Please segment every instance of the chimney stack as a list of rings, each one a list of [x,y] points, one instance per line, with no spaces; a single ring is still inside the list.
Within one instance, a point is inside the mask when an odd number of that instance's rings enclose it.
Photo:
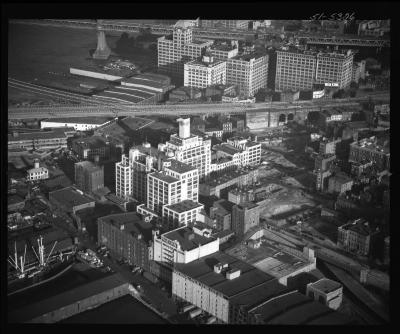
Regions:
[[[184,118],[186,119],[180,118],[177,120],[179,123],[179,137],[183,139],[189,138],[190,136],[190,118]]]

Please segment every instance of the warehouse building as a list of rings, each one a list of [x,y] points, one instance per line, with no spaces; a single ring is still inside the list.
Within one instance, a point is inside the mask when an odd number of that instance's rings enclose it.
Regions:
[[[129,283],[126,283],[118,274],[114,274],[77,287],[73,289],[32,304],[29,304],[8,314],[8,320],[13,323],[55,323],[74,315],[99,306],[105,303],[123,296],[129,293]]]
[[[306,293],[309,297],[331,308],[332,309],[337,310],[340,306],[342,302],[343,294],[343,288],[342,284],[332,280],[325,278],[323,278],[315,282],[307,284],[307,288]]]
[[[69,187],[58,190],[49,193],[49,201],[59,209],[65,211],[75,214],[79,210],[86,208],[91,208],[95,207],[95,201],[92,199],[82,194],[76,190],[72,187]]]
[[[210,55],[204,55],[201,61],[197,60],[193,60],[184,64],[184,86],[190,87],[205,88],[214,85],[220,84],[224,85],[226,82],[226,62],[222,61],[216,60]]]
[[[8,150],[12,149],[41,150],[47,150],[61,148],[67,148],[67,139],[68,137],[64,129],[56,129],[49,131],[42,131],[27,133],[23,133],[13,132],[12,134],[8,134]]]
[[[65,118],[61,117],[59,118],[54,118],[48,119],[41,121],[41,129],[50,128],[56,128],[73,127],[77,131],[86,131],[100,127],[110,124],[113,120],[113,118],[107,117],[67,117]]]
[[[107,247],[121,257],[127,259],[130,265],[136,265],[148,271],[150,270],[150,261],[152,258],[152,253],[153,251],[151,245],[153,225],[144,221],[137,213],[129,212],[130,213],[114,214],[98,218],[97,226],[98,228],[98,243]]]

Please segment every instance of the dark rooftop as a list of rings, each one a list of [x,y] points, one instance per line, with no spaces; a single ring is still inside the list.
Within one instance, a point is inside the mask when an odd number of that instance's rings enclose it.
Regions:
[[[169,183],[174,183],[180,180],[177,179],[177,178],[170,176],[160,172],[155,172],[150,174],[148,174],[164,182]]]
[[[269,275],[246,263],[221,252],[220,251],[200,259],[186,264],[175,264],[175,270],[194,279],[219,292],[224,295],[236,304],[253,304],[257,302],[259,298],[265,298],[275,294],[281,289],[286,289],[273,276]],[[241,270],[240,276],[232,280],[228,280],[224,274],[219,274],[214,272],[214,265],[218,263],[227,263],[230,268],[236,268]]]
[[[53,122],[66,123],[87,124],[93,124],[100,125],[112,120],[114,118],[108,117],[101,117],[95,116],[97,117],[64,117],[54,118],[43,120],[46,121]]]
[[[341,229],[354,231],[354,232],[367,236],[373,233],[373,231],[367,221],[363,219],[359,219],[341,226],[340,227]]]
[[[83,195],[82,195],[73,188],[72,187],[69,187],[58,190],[49,193],[49,197],[54,199],[59,202],[72,208],[72,207],[89,203],[95,201]]]
[[[18,133],[18,137],[14,137],[12,134],[8,134],[8,142],[20,141],[27,140],[36,140],[45,139],[62,138],[66,138],[65,129],[61,128],[56,128],[50,131],[42,131],[27,133]]]
[[[193,200],[185,200],[174,204],[168,205],[165,207],[176,212],[181,213],[198,208],[198,207],[202,207],[203,205],[197,202],[191,201]]]
[[[313,288],[324,292],[325,293],[329,293],[334,291],[342,287],[342,285],[341,284],[337,282],[326,278],[323,278],[311,284],[311,288],[312,286]]]
[[[78,301],[125,284],[126,284],[125,280],[117,273],[86,284],[82,285],[70,290],[33,304],[28,305],[9,314],[9,320],[21,322],[25,322],[60,308],[74,303]]]
[[[195,171],[197,168],[182,162],[178,161],[174,159],[169,159],[171,160],[167,160],[172,164],[169,166],[165,168],[167,168],[172,170],[178,173],[185,173],[193,171]]]
[[[91,149],[104,147],[108,144],[106,144],[107,140],[104,138],[100,136],[90,136],[92,137],[80,138],[74,141],[76,144],[85,147],[90,147]]]
[[[106,223],[111,224],[119,229],[123,224],[124,228],[124,232],[136,236],[139,234],[141,234],[146,242],[150,241],[152,238],[152,232],[153,224],[146,222],[135,212],[127,212],[129,213],[114,214],[98,218],[98,220]]]
[[[181,227],[161,235],[170,240],[179,242],[180,246],[183,251],[189,251],[203,245],[207,244],[216,240],[215,238],[211,237],[207,237],[194,233],[192,229],[188,227]],[[191,234],[193,238],[188,238]]]

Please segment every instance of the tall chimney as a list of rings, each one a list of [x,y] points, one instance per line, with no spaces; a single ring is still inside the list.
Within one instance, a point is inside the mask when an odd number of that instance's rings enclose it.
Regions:
[[[177,120],[179,123],[179,137],[183,139],[191,137],[190,136],[190,118],[182,119],[184,118],[180,118]]]

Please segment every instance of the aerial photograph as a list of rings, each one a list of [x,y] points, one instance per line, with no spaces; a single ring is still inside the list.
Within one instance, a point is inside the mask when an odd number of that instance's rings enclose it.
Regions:
[[[193,11],[190,19],[15,19],[7,20],[8,159],[7,174],[6,254],[7,260],[7,323],[12,324],[30,323],[87,324],[183,324],[196,326],[244,324],[283,325],[383,325],[390,324],[390,18],[365,19],[351,11],[312,12],[303,19],[208,19]]]

